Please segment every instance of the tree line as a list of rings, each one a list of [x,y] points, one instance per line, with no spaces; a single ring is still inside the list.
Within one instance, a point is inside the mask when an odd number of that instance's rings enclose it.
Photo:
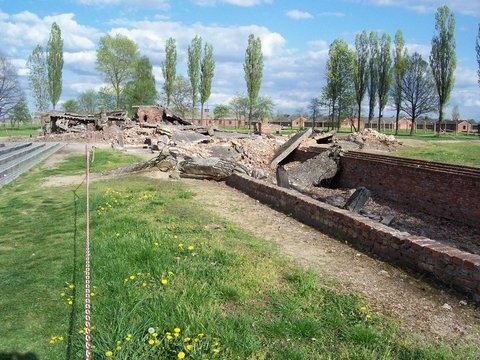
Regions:
[[[355,129],[359,129],[363,103],[366,96],[368,104],[368,126],[376,117],[379,124],[385,107],[389,103],[395,108],[397,127],[400,113],[406,113],[414,122],[419,116],[433,112],[438,112],[439,130],[443,117],[443,110],[449,99],[454,82],[453,76],[456,65],[455,40],[454,35],[455,17],[446,5],[437,9],[435,30],[428,62],[418,53],[409,54],[401,31],[396,32],[392,48],[389,34],[363,31],[356,36],[354,50],[350,49],[345,41],[337,39],[331,44],[326,69],[326,82],[319,97],[313,98],[308,106],[314,123],[322,108],[326,109],[332,122],[339,126],[341,118],[357,116]],[[64,101],[62,105],[64,111],[87,113],[117,109],[128,109],[131,114],[133,105],[151,105],[161,101],[184,118],[197,116],[197,105],[200,104],[200,115],[203,122],[204,107],[210,96],[215,67],[215,62],[212,45],[203,42],[201,36],[195,36],[188,47],[188,78],[176,72],[177,54],[175,38],[168,38],[165,44],[165,57],[161,65],[164,83],[159,93],[156,88],[152,65],[149,58],[140,54],[137,44],[131,39],[118,34],[114,36],[107,35],[100,38],[96,56],[96,69],[108,85],[97,90],[89,89],[79,94],[77,98]],[[44,112],[56,108],[62,92],[63,42],[60,27],[54,22],[51,27],[49,39],[45,46],[38,44],[28,57],[27,64],[29,71],[28,81],[36,111]],[[246,86],[246,95],[235,94],[227,105],[217,105],[214,110],[215,118],[224,118],[233,113],[237,119],[247,119],[250,126],[252,119],[260,120],[273,116],[274,102],[267,96],[261,96],[260,91],[263,73],[263,57],[260,38],[250,34],[243,64]],[[8,117],[13,121],[26,122],[31,120],[25,94],[20,84],[16,69],[6,57],[0,55],[0,121]],[[478,68],[478,81],[480,86],[480,23],[475,46]],[[459,118],[458,106],[454,106],[454,117]]]
[[[386,33],[378,34],[375,30],[369,33],[365,30],[356,35],[354,50],[350,49],[345,41],[341,39],[334,40],[329,49],[329,55],[326,66],[326,83],[319,98],[312,99],[309,107],[314,118],[322,106],[328,109],[331,122],[339,128],[342,119],[356,115],[357,122],[351,124],[356,130],[360,130],[362,106],[365,96],[368,104],[368,127],[370,127],[377,108],[377,128],[379,128],[385,107],[390,102],[395,109],[397,132],[400,113],[404,113],[412,119],[412,132],[417,117],[434,112],[438,113],[438,131],[443,120],[444,108],[448,102],[454,83],[454,73],[456,66],[456,44],[454,35],[455,17],[446,5],[437,8],[435,31],[431,44],[431,51],[428,63],[417,51],[409,55],[401,30],[396,32],[392,49],[390,35]],[[477,56],[480,68],[479,42],[477,38]]]

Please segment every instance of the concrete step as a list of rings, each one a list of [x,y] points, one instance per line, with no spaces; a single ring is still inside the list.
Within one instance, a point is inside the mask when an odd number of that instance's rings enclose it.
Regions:
[[[0,170],[2,165],[19,160],[27,155],[27,154],[35,152],[46,146],[45,143],[31,143],[27,144],[24,144],[24,146],[9,147],[7,151],[2,154],[0,150]]]
[[[6,185],[31,168],[31,167],[47,158],[65,145],[64,144],[58,143],[35,143],[35,145],[32,144],[27,148],[22,149],[25,150],[31,148],[33,151],[23,151],[23,156],[13,156],[9,162],[0,165],[0,186]]]

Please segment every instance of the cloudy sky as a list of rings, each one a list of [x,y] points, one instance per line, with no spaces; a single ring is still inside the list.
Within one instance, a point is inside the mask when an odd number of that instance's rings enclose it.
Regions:
[[[142,55],[148,56],[153,65],[158,89],[162,88],[163,80],[160,67],[163,59],[166,38],[176,38],[178,57],[177,73],[187,76],[186,52],[191,39],[197,34],[213,45],[216,67],[211,97],[208,102],[210,109],[219,104],[227,104],[233,95],[246,93],[243,65],[248,35],[252,33],[261,38],[264,57],[264,75],[260,93],[273,99],[278,110],[288,113],[306,110],[310,99],[319,95],[325,82],[325,67],[329,46],[335,38],[342,38],[353,46],[356,34],[362,30],[386,32],[393,38],[396,31],[402,30],[410,53],[416,51],[428,59],[431,39],[434,32],[436,7],[447,4],[456,16],[457,63],[456,82],[446,114],[450,118],[452,105],[459,105],[461,117],[480,120],[480,88],[477,82],[477,68],[475,42],[480,21],[480,0],[253,0],[0,0],[0,51],[15,64],[25,84],[28,72],[25,63],[35,44],[47,44],[51,23],[58,22],[64,41],[64,56],[63,91],[60,102],[76,97],[80,92],[105,85],[95,70],[96,50],[99,38],[106,34],[124,34],[136,42]]]

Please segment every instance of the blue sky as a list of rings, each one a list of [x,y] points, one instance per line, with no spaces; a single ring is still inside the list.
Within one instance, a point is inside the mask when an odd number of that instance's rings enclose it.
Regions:
[[[213,45],[216,62],[216,71],[208,105],[211,109],[217,104],[226,104],[236,94],[245,94],[246,87],[243,75],[243,65],[248,35],[252,33],[261,38],[264,57],[264,75],[260,93],[273,99],[278,110],[288,113],[306,111],[309,100],[319,95],[325,82],[325,68],[329,46],[335,38],[342,38],[353,47],[356,34],[362,30],[386,32],[393,38],[396,30],[402,30],[410,53],[417,50],[426,60],[429,56],[431,39],[434,32],[436,7],[446,4],[455,13],[456,22],[457,58],[456,83],[445,115],[450,116],[453,105],[459,105],[461,117],[480,120],[480,88],[477,82],[477,68],[475,42],[480,21],[480,0],[298,0],[294,1],[280,0],[0,0],[0,51],[16,65],[25,84],[28,72],[25,66],[26,59],[36,44],[46,45],[52,21],[60,25],[64,42],[64,55],[63,92],[60,102],[76,97],[80,92],[105,85],[95,70],[95,53],[99,38],[104,35],[120,33],[129,37],[138,44],[141,54],[149,57],[153,65],[158,89],[163,85],[163,79],[160,66],[163,59],[166,38],[173,37],[177,40],[178,62],[177,73],[187,76],[186,53],[191,39],[197,34]]]

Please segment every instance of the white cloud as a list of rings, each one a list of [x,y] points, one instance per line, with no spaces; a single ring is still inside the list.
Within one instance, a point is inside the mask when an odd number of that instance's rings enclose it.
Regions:
[[[314,16],[307,12],[295,9],[294,10],[290,10],[286,12],[286,15],[291,18],[296,20],[305,19],[310,19]]]
[[[322,12],[318,14],[318,16],[325,17],[344,17],[345,15],[345,13],[341,12]]]
[[[193,1],[196,5],[205,6],[212,6],[223,3],[237,6],[246,7],[250,7],[263,4],[270,4],[274,1],[272,0],[193,0]]]
[[[162,10],[166,10],[170,7],[169,0],[76,0],[79,4],[83,5],[92,6],[92,5],[99,6],[111,6],[115,5],[134,6],[140,8],[153,8]]]
[[[435,12],[438,7],[446,5],[454,12],[458,12],[467,15],[478,17],[480,17],[480,1],[476,0],[451,0],[447,1],[443,0],[362,0],[381,6],[399,6],[409,8],[415,11],[423,13],[428,12]]]
[[[93,49],[100,33],[95,29],[81,25],[74,20],[74,14],[69,13],[52,16],[47,16],[42,18],[28,11],[24,11],[10,16],[4,16],[0,17],[0,28],[2,28],[2,36],[0,39],[0,46],[5,54],[10,56],[14,56],[23,49],[33,49],[38,43],[46,47],[52,23],[55,22],[60,26],[64,43],[64,49],[68,51],[72,49],[78,50]]]

